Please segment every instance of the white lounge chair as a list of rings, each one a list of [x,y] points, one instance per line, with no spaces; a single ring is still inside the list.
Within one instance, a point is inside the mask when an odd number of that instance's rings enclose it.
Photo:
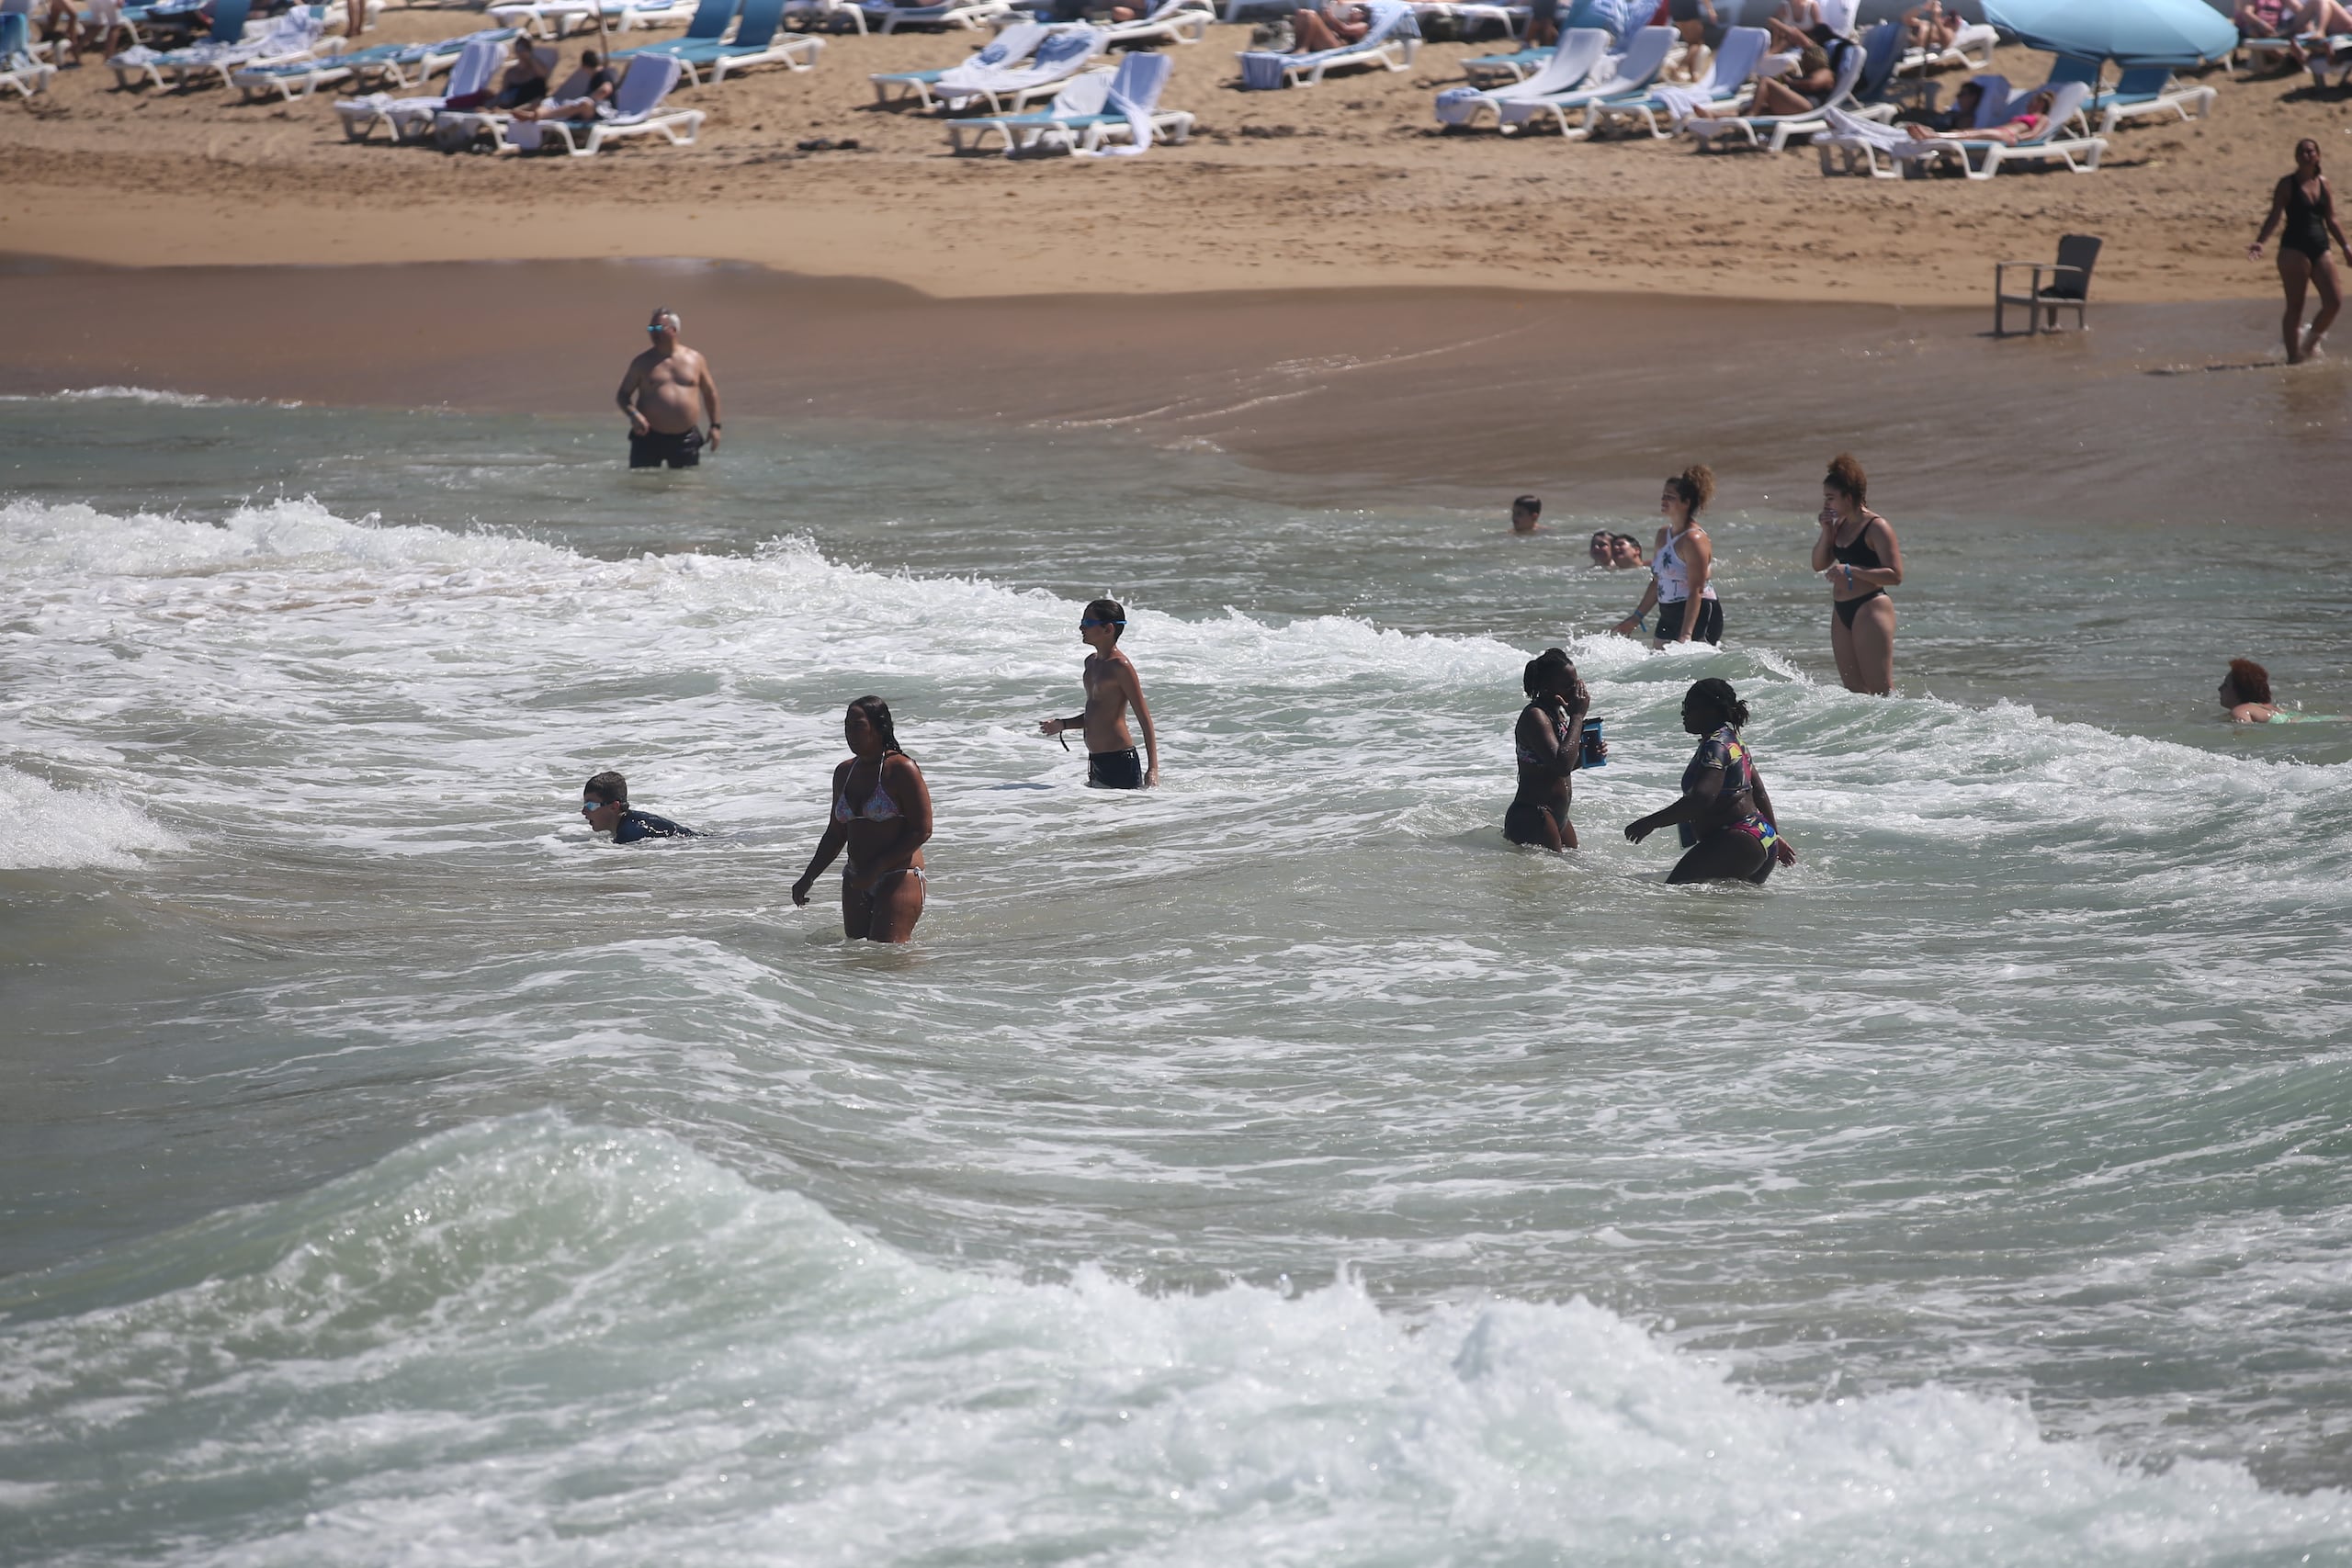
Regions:
[[[199,56],[196,51],[233,46],[242,39],[253,0],[219,0],[208,35],[203,40],[181,50],[159,51],[141,44],[110,57],[106,62],[114,74],[119,86],[127,88],[146,81],[161,91],[168,86],[164,73]]]
[[[509,142],[526,151],[544,144],[549,136],[560,141],[566,152],[574,157],[591,157],[610,142],[639,135],[660,135],[672,146],[694,145],[706,115],[701,109],[662,109],[661,106],[684,73],[684,62],[673,58],[644,54],[631,62],[614,97],[610,116],[589,120],[540,119],[513,124],[506,132]]]
[[[379,126],[390,131],[395,141],[407,141],[410,130],[419,134],[431,130],[435,117],[449,106],[449,99],[470,97],[486,90],[506,51],[501,44],[481,39],[467,43],[452,66],[444,95],[399,97],[380,92],[334,105],[348,141],[368,141]],[[554,50],[541,50],[540,55],[552,67]]]
[[[1053,29],[1049,25],[1032,21],[1016,21],[1001,31],[996,38],[958,66],[922,71],[870,73],[869,81],[875,87],[877,104],[886,107],[894,101],[913,100],[925,109],[936,106],[931,86],[943,76],[963,65],[1010,66],[1028,58]]]
[[[1106,42],[1114,45],[1136,45],[1159,39],[1184,46],[1204,41],[1208,28],[1217,17],[1210,0],[1164,0],[1149,14],[1126,22],[1107,24],[1105,30]]]
[[[2061,135],[2090,91],[2086,84],[2073,82],[2052,87],[2052,108],[2036,135],[2011,144],[1991,140],[1912,139],[1904,130],[1833,113],[1833,134],[1815,139],[1824,173],[1865,171],[1876,178],[1895,178],[1941,161],[1955,162],[1965,177],[1979,181],[1993,179],[2004,165],[2060,161],[2074,174],[2096,172],[2108,144],[2103,138]]]
[[[1132,52],[1122,61],[1116,72],[1092,72],[1068,82],[1046,110],[1018,115],[992,116],[946,123],[952,152],[982,150],[990,133],[1001,137],[1005,155],[1052,145],[1092,152],[1107,138],[1141,118],[1150,134],[1166,133],[1173,143],[1187,140],[1194,117],[1181,111],[1159,111],[1157,104],[1173,63],[1167,56]]]
[[[1655,140],[1663,140],[1674,134],[1676,128],[1702,108],[1744,103],[1755,71],[1770,42],[1770,33],[1764,28],[1735,27],[1728,28],[1712,57],[1707,75],[1695,85],[1654,86],[1647,94],[1632,97],[1611,96],[1594,103],[1588,112],[1586,126],[1595,133],[1613,124],[1640,123]]]
[[[1915,48],[1906,50],[1896,65],[1896,74],[1918,74],[1941,66],[1957,65],[1981,72],[1991,68],[1994,49],[1998,43],[1998,31],[1988,24],[1964,24],[1955,35],[1951,43],[1939,49]]]
[[[27,99],[44,91],[59,68],[37,58],[30,51],[28,18],[21,13],[0,14],[0,89],[14,90]]]
[[[2208,117],[2218,94],[2211,85],[2176,84],[2169,67],[2156,66],[2123,70],[2113,90],[2095,93],[2083,105],[2086,130],[2095,121],[2098,135],[2107,135],[2130,119],[2174,117],[2184,122]]]
[[[436,112],[432,122],[435,142],[446,151],[460,151],[486,139],[494,152],[516,151],[505,133],[515,118],[511,111],[481,108],[466,110],[444,109]],[[541,101],[549,109],[589,97],[593,72],[580,66]]]
[[[1053,97],[1062,85],[1086,68],[1088,62],[1108,49],[1102,29],[1078,25],[1055,28],[1039,42],[1027,61],[1004,65],[984,64],[975,61],[946,71],[930,87],[930,96],[952,111],[985,99],[990,113],[1001,114],[1025,109],[1033,100]]]
[[[381,87],[402,88],[417,85],[433,76],[453,69],[468,45],[480,40],[504,46],[520,33],[516,28],[492,28],[445,39],[401,45],[384,45],[343,54],[339,62],[350,69],[356,83]]]
[[[1564,33],[1543,67],[1532,78],[1496,88],[1453,87],[1439,94],[1434,114],[1442,125],[1469,127],[1490,116],[1500,125],[1502,104],[1517,101],[1534,101],[1577,88],[1603,66],[1611,36],[1601,28],[1573,28]]]
[[[1892,118],[1896,109],[1893,104],[1858,105],[1865,84],[1875,73],[1883,87],[1901,45],[1902,25],[1888,21],[1872,29],[1860,46],[1845,51],[1832,89],[1820,107],[1792,114],[1691,118],[1682,128],[1704,150],[1736,136],[1751,148],[1764,147],[1774,152],[1783,151],[1793,137],[1822,135],[1829,129],[1828,112],[1834,109],[1877,122]]]
[[[1307,54],[1283,54],[1266,51],[1246,51],[1239,54],[1244,90],[1267,90],[1319,85],[1328,72],[1335,68],[1375,65],[1394,73],[1408,69],[1421,43],[1411,6],[1401,0],[1369,0],[1369,25],[1363,37],[1351,45]]]
[[[947,0],[927,5],[894,5],[886,0],[859,0],[858,8],[862,14],[861,30],[877,30],[888,36],[901,27],[921,26],[976,29],[1014,10],[1009,0]]]
[[[1563,136],[1575,141],[1589,134],[1587,126],[1570,127],[1569,114],[1584,114],[1591,106],[1613,96],[1639,97],[1648,93],[1679,38],[1671,28],[1644,28],[1634,33],[1623,54],[1616,58],[1613,71],[1605,76],[1597,72],[1588,84],[1566,92],[1510,101],[1498,106],[1500,127],[1508,133],[1546,115],[1555,118]]]
[[[235,73],[242,68],[288,64],[309,61],[341,49],[343,39],[322,38],[320,19],[305,6],[298,6],[276,17],[261,34],[249,34],[236,44],[218,47],[197,46],[170,66],[177,85],[184,89],[216,78],[225,87],[232,84]]]
[[[680,61],[688,85],[701,85],[701,71],[707,70],[713,85],[722,82],[730,71],[739,73],[759,64],[782,63],[794,72],[808,72],[825,46],[823,39],[809,35],[779,34],[786,0],[745,0],[731,39],[725,41],[691,38],[616,52],[616,59],[624,61],[641,55],[662,54]]]
[[[600,13],[605,28],[619,31],[683,22],[694,13],[691,0],[529,0],[526,3],[498,4],[489,7],[492,17],[501,25],[523,28],[549,40],[560,39],[568,31],[590,31],[597,29]]]

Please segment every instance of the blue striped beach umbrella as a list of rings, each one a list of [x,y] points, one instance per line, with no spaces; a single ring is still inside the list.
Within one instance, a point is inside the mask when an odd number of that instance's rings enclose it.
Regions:
[[[2123,67],[2187,66],[2228,57],[2237,39],[2233,22],[2201,0],[1984,0],[1986,20],[2013,33],[2029,47],[2085,60],[2111,61]]]

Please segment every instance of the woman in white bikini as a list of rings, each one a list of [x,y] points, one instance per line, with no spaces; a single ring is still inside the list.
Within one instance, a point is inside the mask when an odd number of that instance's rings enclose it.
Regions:
[[[834,769],[831,818],[806,872],[790,890],[795,906],[807,906],[815,881],[846,846],[848,852],[842,885],[842,924],[847,938],[894,943],[908,942],[925,905],[926,883],[922,848],[933,833],[933,804],[921,772],[898,745],[888,705],[877,696],[864,696],[849,705],[844,718],[844,739],[854,755]]]

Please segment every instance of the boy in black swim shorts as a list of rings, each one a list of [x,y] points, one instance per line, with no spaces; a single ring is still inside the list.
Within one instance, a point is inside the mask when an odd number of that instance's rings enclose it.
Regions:
[[[1071,728],[1082,729],[1089,750],[1089,787],[1127,790],[1157,786],[1159,773],[1155,727],[1134,665],[1116,646],[1127,619],[1124,608],[1114,601],[1100,599],[1088,604],[1080,625],[1080,637],[1091,650],[1081,673],[1087,703],[1083,713],[1067,719],[1050,718],[1040,722],[1040,733],[1057,736]],[[1131,705],[1143,727],[1148,766],[1140,763],[1125,714]]]

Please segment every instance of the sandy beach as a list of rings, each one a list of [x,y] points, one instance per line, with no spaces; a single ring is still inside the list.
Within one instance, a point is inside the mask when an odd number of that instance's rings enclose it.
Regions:
[[[1440,133],[1430,102],[1487,44],[1428,43],[1411,70],[1339,76],[1315,90],[1240,94],[1233,57],[1248,30],[1216,26],[1204,44],[1178,49],[1166,103],[1200,117],[1195,141],[1128,162],[952,157],[934,117],[875,105],[868,73],[952,64],[981,40],[973,33],[831,38],[813,73],[768,70],[678,96],[710,116],[695,148],[630,147],[593,160],[504,159],[345,142],[324,92],[294,104],[239,104],[233,91],[123,92],[96,62],[62,73],[43,99],[0,106],[11,190],[0,215],[0,250],[128,265],[325,264],[674,255],[753,262],[793,274],[887,279],[938,297],[1418,286],[1555,289],[1918,305],[1978,303],[1997,259],[2047,256],[2059,231],[2086,229],[2108,240],[2096,292],[2109,301],[2264,299],[2276,280],[2242,254],[2296,137],[2352,129],[2352,103],[2295,76],[2244,81],[2209,73],[2222,96],[2209,121],[2123,129],[2098,175],[2026,174],[1988,183],[1825,179],[1809,152],[1696,154],[1687,143]],[[472,25],[473,12],[394,8],[369,41],[443,37]],[[1996,62],[2016,82],[2040,81],[2048,58],[2013,50]],[[801,152],[797,142],[854,138],[857,152]]]

